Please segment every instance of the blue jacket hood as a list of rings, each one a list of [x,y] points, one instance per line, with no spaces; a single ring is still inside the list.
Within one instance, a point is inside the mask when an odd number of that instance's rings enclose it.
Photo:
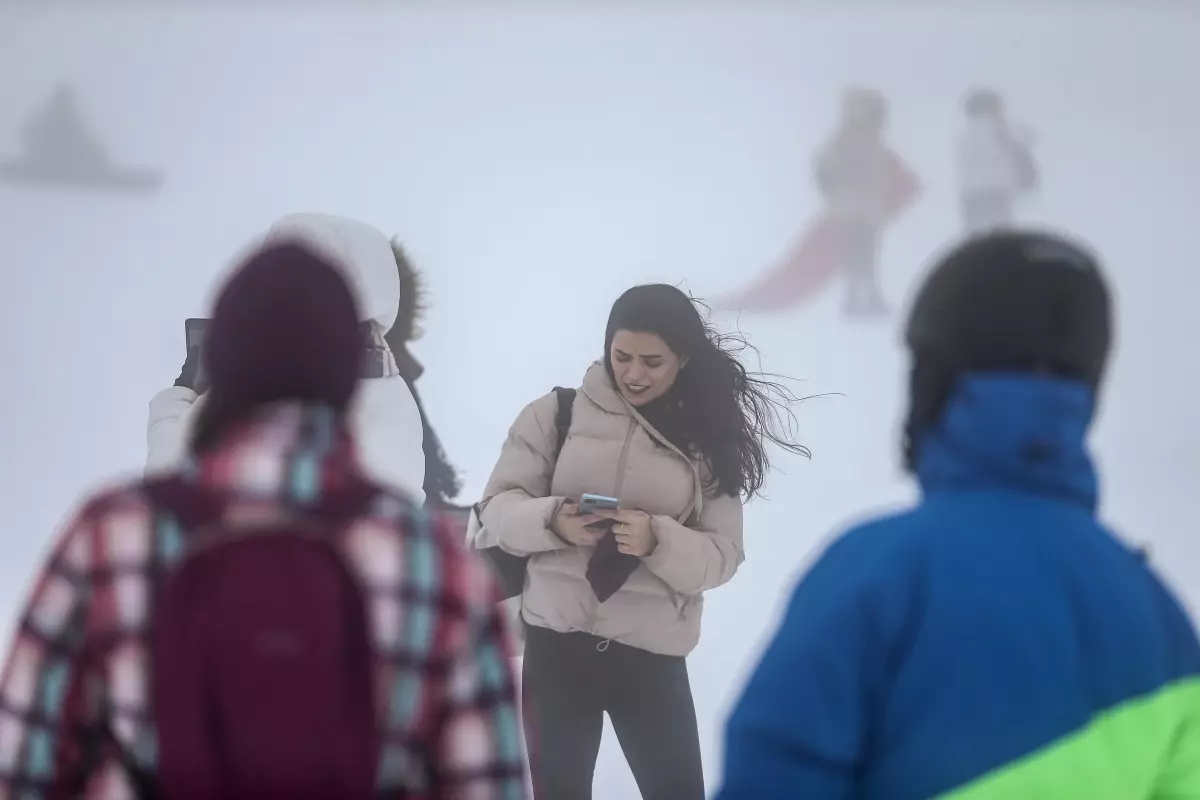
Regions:
[[[1094,511],[1098,501],[1098,478],[1085,441],[1095,410],[1095,393],[1083,382],[1053,377],[1003,373],[965,375],[957,383],[936,426],[918,438],[916,445],[915,473],[925,493],[1004,486],[1077,501]]]

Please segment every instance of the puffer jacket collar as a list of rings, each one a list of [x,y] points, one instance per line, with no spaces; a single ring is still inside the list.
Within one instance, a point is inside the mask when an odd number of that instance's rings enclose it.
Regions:
[[[609,413],[618,415],[629,416],[637,414],[631,405],[622,397],[613,384],[602,361],[596,361],[590,366],[585,375],[581,388],[584,395],[603,410]]]
[[[704,500],[703,481],[697,460],[689,456],[673,444],[647,421],[618,391],[609,376],[603,361],[598,360],[591,365],[586,373],[580,390],[589,400],[603,411],[610,414],[631,417],[656,441],[676,454],[687,462],[693,471],[695,488],[693,506],[684,517],[698,516],[702,513]]]

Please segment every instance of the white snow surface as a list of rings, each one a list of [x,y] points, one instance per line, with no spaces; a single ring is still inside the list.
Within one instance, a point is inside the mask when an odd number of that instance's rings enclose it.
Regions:
[[[762,350],[762,368],[795,377],[800,394],[844,393],[804,403],[796,412],[814,459],[780,458],[766,495],[747,508],[746,563],[734,581],[709,597],[701,646],[689,660],[711,786],[719,773],[721,723],[798,573],[824,540],[856,518],[911,501],[915,492],[898,467],[898,422],[904,411],[905,363],[897,329],[906,299],[933,254],[957,232],[951,153],[963,92],[979,83],[1002,89],[1015,117],[1035,128],[1046,190],[1025,217],[1077,231],[1103,253],[1118,293],[1119,345],[1095,438],[1103,476],[1104,516],[1132,539],[1152,544],[1155,561],[1192,606],[1200,602],[1200,425],[1197,420],[1196,320],[1200,243],[1200,113],[1194,100],[1198,12],[1017,10],[954,14],[938,7],[834,12],[836,5],[618,4],[609,10],[449,3],[392,11],[378,6],[161,9],[135,5],[0,13],[0,157],[16,154],[22,121],[62,80],[75,84],[90,120],[120,162],[163,168],[167,182],[158,196],[125,198],[0,186],[0,264],[7,279],[0,316],[0,483],[5,521],[0,616],[7,626],[51,537],[85,492],[138,471],[144,459],[147,402],[177,376],[183,354],[183,318],[199,314],[211,283],[239,247],[284,213],[313,210],[355,217],[401,237],[430,282],[428,333],[415,349],[428,370],[419,387],[451,459],[466,471],[468,499],[481,489],[509,425],[523,404],[555,385],[573,385],[600,351],[608,307],[620,291],[639,281],[681,282],[702,297],[736,286],[776,257],[817,206],[810,157],[829,131],[839,90],[850,82],[878,86],[891,98],[891,141],[925,182],[925,195],[887,238],[883,274],[898,315],[889,321],[853,325],[841,320],[839,291],[792,315],[741,318],[740,326]],[[597,766],[596,797],[636,798],[636,789],[610,730]]]

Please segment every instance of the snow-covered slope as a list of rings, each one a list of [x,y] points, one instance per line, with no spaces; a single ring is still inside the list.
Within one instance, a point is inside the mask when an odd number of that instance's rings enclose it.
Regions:
[[[28,12],[0,38],[0,156],[16,152],[19,124],[62,80],[73,83],[99,133],[117,156],[165,170],[164,189],[148,200],[0,187],[0,262],[8,279],[0,319],[0,474],[6,520],[0,610],[13,609],[53,530],[86,488],[141,466],[146,402],[176,376],[182,359],[183,319],[198,312],[208,284],[247,237],[284,212],[315,209],[360,217],[402,237],[431,282],[422,392],[451,458],[467,471],[469,493],[480,490],[507,427],[523,403],[554,385],[573,382],[600,350],[608,306],[620,290],[640,280],[682,281],[700,295],[719,293],[765,265],[814,210],[809,158],[829,127],[838,91],[851,81],[876,85],[892,98],[893,143],[921,174],[927,194],[886,242],[884,280],[900,307],[928,257],[956,231],[950,152],[962,92],[979,82],[1005,90],[1014,115],[1036,128],[1047,190],[1029,216],[1078,230],[1105,253],[1120,294],[1120,348],[1098,437],[1109,515],[1129,536],[1153,543],[1157,559],[1193,605],[1200,602],[1200,541],[1192,531],[1200,508],[1200,453],[1193,317],[1197,293],[1200,113],[1192,100],[1200,17],[1140,12],[945,15],[932,9],[842,16],[818,9],[654,6],[653,10],[549,11],[538,4],[487,11],[468,3],[457,10],[143,10]],[[762,351],[764,369],[797,377],[799,394],[844,393],[804,403],[796,412],[814,460],[788,459],[748,514],[746,564],[737,579],[709,599],[702,645],[690,661],[710,773],[718,770],[720,719],[774,619],[778,602],[816,545],[850,518],[912,497],[898,468],[896,423],[903,411],[904,364],[895,321],[847,326],[833,295],[797,315],[739,320]],[[597,797],[635,798],[635,787],[610,734],[597,767]]]

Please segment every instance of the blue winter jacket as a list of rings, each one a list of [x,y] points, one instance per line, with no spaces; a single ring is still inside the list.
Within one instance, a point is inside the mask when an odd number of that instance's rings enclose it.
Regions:
[[[1053,378],[989,374],[962,379],[937,426],[918,443],[916,470],[925,498],[915,510],[859,526],[833,543],[794,591],[785,618],[728,722],[724,784],[718,799],[907,800],[946,798],[961,800],[1177,800],[1200,798],[1200,647],[1188,618],[1143,560],[1096,522],[1097,479],[1084,443],[1094,403],[1091,391],[1079,383]]]

